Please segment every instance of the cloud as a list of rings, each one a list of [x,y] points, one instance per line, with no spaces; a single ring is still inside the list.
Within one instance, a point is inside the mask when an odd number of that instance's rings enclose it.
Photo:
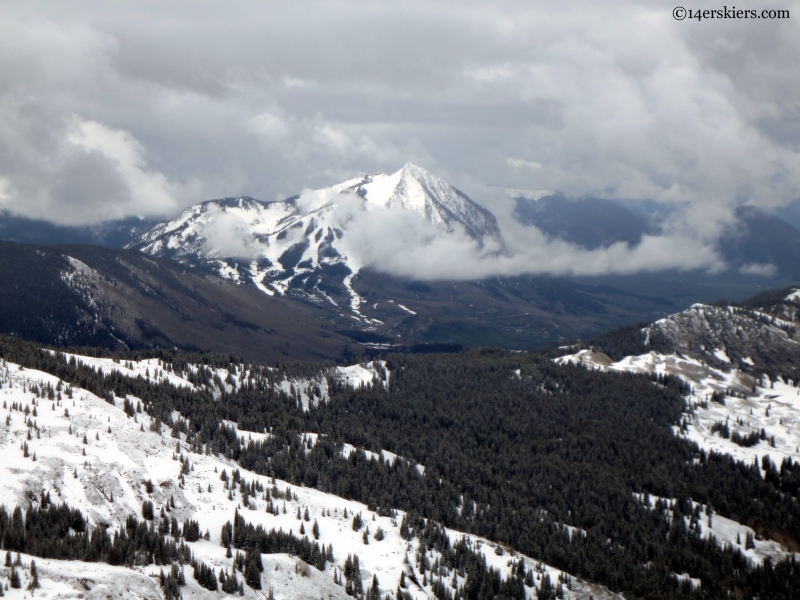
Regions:
[[[751,263],[744,265],[738,270],[745,275],[764,276],[768,277],[774,275],[777,270],[776,266],[772,264]]]
[[[0,209],[62,223],[87,223],[134,214],[162,218],[207,198],[247,195],[269,200],[289,197],[306,188],[320,188],[363,173],[391,172],[407,161],[419,163],[473,195],[483,184],[523,190],[558,190],[572,196],[589,195],[631,202],[650,200],[669,208],[664,239],[588,255],[538,238],[533,230],[520,231],[530,268],[558,271],[647,269],[670,262],[653,254],[660,248],[693,264],[715,265],[713,241],[734,222],[734,208],[745,203],[769,209],[800,199],[800,73],[793,66],[800,57],[797,21],[677,23],[671,16],[672,5],[632,0],[559,2],[379,2],[296,3],[241,1],[223,5],[203,4],[203,9],[146,0],[129,4],[80,2],[16,3],[3,8],[0,40]],[[504,273],[523,268],[505,257],[493,261]],[[406,257],[427,264],[444,260],[437,254]],[[489,258],[474,257],[476,271],[488,270]],[[797,1],[785,7],[800,14]]]
[[[507,163],[513,167],[518,168],[525,167],[533,169],[542,169],[543,165],[539,163],[534,161],[530,161],[514,158],[508,158]]]
[[[502,242],[485,239],[482,246],[460,229],[448,235],[415,213],[401,210],[363,210],[363,204],[358,199],[340,203],[339,216],[347,235],[343,237],[343,247],[348,255],[357,257],[361,266],[367,266],[396,275],[424,280],[472,280],[495,276],[512,276],[528,274],[572,275],[629,274],[639,272],[654,272],[670,269],[687,270],[700,269],[714,273],[726,270],[726,264],[713,247],[696,238],[677,233],[655,236],[646,234],[636,246],[621,242],[595,250],[587,250],[559,239],[551,239],[536,228],[506,221],[502,228],[504,236]]]
[[[144,157],[144,148],[129,132],[112,129],[96,122],[83,120],[77,117],[73,117],[66,140],[88,156],[100,158],[118,179],[124,189],[119,194],[130,206],[117,206],[113,211],[123,216],[132,209],[147,215],[165,215],[173,213],[178,207],[172,190],[173,186],[162,173],[147,169]],[[84,200],[78,204],[88,203]]]
[[[257,241],[248,235],[249,228],[246,220],[239,212],[227,212],[216,205],[212,204],[208,209],[207,218],[198,233],[206,238],[205,250],[210,257],[229,257],[254,259],[259,256],[261,249]]]

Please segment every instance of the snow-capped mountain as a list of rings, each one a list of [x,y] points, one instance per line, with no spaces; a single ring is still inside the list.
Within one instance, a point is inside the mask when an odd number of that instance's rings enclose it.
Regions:
[[[460,224],[470,236],[477,240],[482,240],[485,236],[499,237],[500,233],[494,216],[454,187],[420,167],[407,163],[404,168],[391,175],[364,176],[336,187],[344,187],[348,190],[352,190],[365,199],[368,209],[389,209],[398,208],[415,211],[429,221],[440,226],[447,232],[453,232],[455,224]]]
[[[392,175],[363,175],[325,189],[307,192],[284,201],[264,202],[247,197],[207,201],[188,208],[176,219],[158,225],[127,246],[154,256],[168,257],[192,264],[208,266],[223,276],[242,283],[251,283],[270,295],[292,292],[325,304],[349,306],[357,315],[361,299],[352,288],[351,280],[369,260],[355,244],[349,243],[350,227],[365,228],[363,219],[384,218],[395,225],[385,234],[402,236],[406,227],[428,227],[430,235],[466,235],[478,246],[491,239],[501,247],[500,231],[494,216],[454,187],[419,166],[408,164]]]

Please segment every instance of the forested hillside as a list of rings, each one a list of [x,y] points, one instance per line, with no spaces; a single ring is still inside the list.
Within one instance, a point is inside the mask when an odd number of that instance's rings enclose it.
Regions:
[[[684,410],[685,384],[672,377],[602,373],[575,366],[561,366],[542,356],[490,350],[460,354],[390,355],[371,383],[354,388],[328,376],[326,401],[304,405],[295,386],[287,392],[278,383],[287,377],[307,378],[320,368],[299,364],[257,369],[231,361],[225,366],[241,383],[235,387],[215,386],[210,367],[195,371],[194,390],[117,375],[99,375],[95,370],[19,341],[5,339],[0,346],[2,358],[49,372],[99,394],[141,398],[143,410],[184,438],[189,446],[233,459],[243,468],[363,502],[376,511],[405,510],[412,519],[423,518],[494,540],[577,576],[636,598],[726,598],[737,589],[764,597],[787,598],[800,584],[797,568],[745,557],[750,539],[737,542],[702,535],[694,500],[721,517],[750,526],[759,539],[779,533],[789,551],[800,541],[800,510],[797,487],[788,484],[799,476],[792,462],[766,477],[759,467],[702,449],[672,433]],[[178,352],[162,359],[163,368],[178,372],[190,363]],[[220,422],[235,422],[243,430],[270,433],[246,441]],[[654,512],[636,494],[673,499]],[[402,456],[404,460],[379,460],[382,450]],[[375,453],[341,452],[344,443]],[[224,367],[226,357],[208,358],[209,365]]]

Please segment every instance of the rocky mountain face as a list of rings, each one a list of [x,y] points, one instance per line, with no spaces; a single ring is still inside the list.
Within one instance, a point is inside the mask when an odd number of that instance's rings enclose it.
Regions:
[[[587,347],[592,347],[606,354],[614,360],[620,360],[627,356],[639,356],[651,352],[667,355],[676,355],[693,359],[722,370],[734,370],[757,375],[765,374],[798,380],[800,376],[800,329],[797,324],[800,311],[800,288],[789,288],[760,295],[741,303],[696,304],[685,310],[648,324],[628,327],[602,335],[587,343]]]
[[[747,370],[752,368],[769,372],[794,372],[800,364],[800,333],[795,322],[755,307],[694,305],[685,311],[658,321],[644,329],[644,344],[656,347],[668,347],[671,352],[692,356],[713,364]],[[789,299],[784,306],[794,306],[794,300]]]

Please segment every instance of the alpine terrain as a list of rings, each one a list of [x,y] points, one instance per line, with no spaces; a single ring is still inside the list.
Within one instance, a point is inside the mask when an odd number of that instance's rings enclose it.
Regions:
[[[234,198],[208,201],[188,208],[175,220],[160,224],[127,246],[153,256],[172,258],[190,264],[206,266],[233,280],[253,284],[267,294],[295,295],[322,305],[329,304],[346,310],[366,324],[381,324],[361,313],[363,299],[355,290],[352,282],[368,259],[348,242],[348,225],[358,212],[385,212],[400,219],[408,213],[445,235],[463,232],[479,244],[492,243],[499,248],[502,244],[500,233],[494,216],[455,188],[416,165],[407,164],[393,175],[364,175],[337,185],[283,201],[266,203],[250,198]]]
[[[373,600],[442,599],[791,598],[800,581],[794,553],[800,549],[800,438],[797,434],[797,324],[800,293],[793,287],[735,305],[699,305],[652,323],[615,331],[585,343],[538,352],[479,351],[437,354],[396,354],[352,364],[278,362],[270,366],[225,355],[157,349],[113,354],[97,348],[66,352],[16,338],[0,337],[0,499],[0,532],[6,564],[0,570],[0,591],[9,596],[164,598],[357,598]]]
[[[452,238],[482,253],[504,253],[504,241],[494,215],[449,184],[416,165],[408,164],[392,175],[365,175],[322,190],[310,191],[281,202],[262,202],[249,197],[207,201],[188,208],[176,219],[158,225],[126,246],[150,256],[173,259],[275,297],[283,297],[324,312],[340,332],[361,343],[384,348],[424,343],[457,346],[495,345],[512,348],[531,348],[562,339],[595,334],[634,320],[664,315],[671,303],[645,294],[627,294],[614,288],[545,277],[523,276],[466,281],[427,281],[380,272],[372,266],[369,248],[358,236],[365,228],[380,227],[382,237],[373,235],[372,242],[398,249],[425,240]]]

